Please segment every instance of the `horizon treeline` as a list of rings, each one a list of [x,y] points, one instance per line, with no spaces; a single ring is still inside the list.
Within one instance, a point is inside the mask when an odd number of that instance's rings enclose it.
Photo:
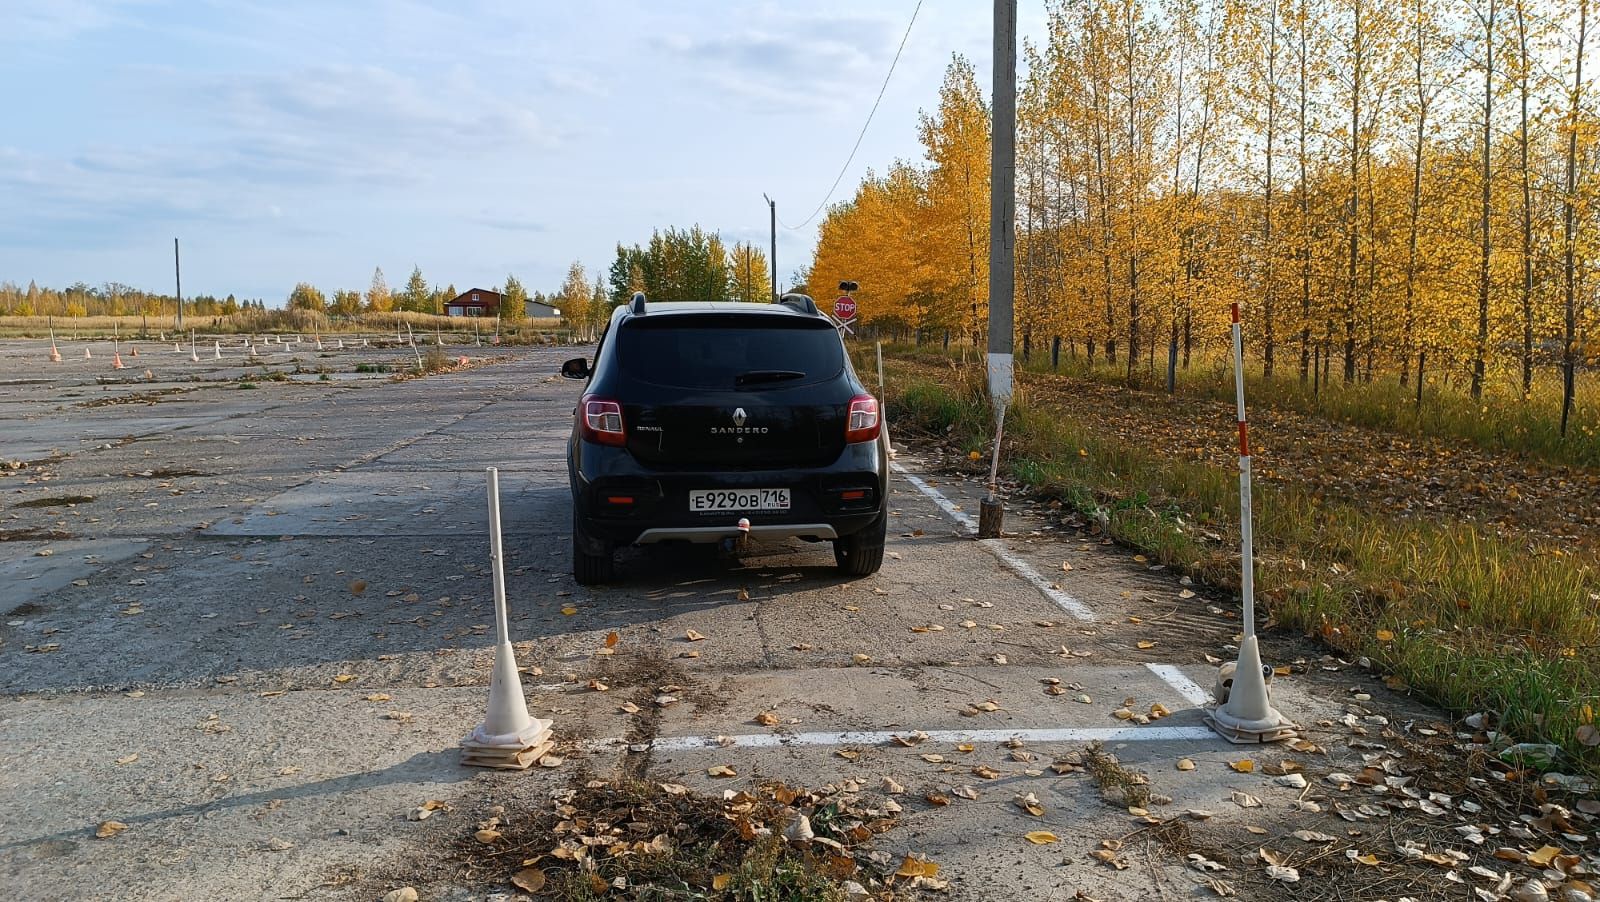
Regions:
[[[1225,339],[1229,303],[1244,307],[1251,355],[1266,375],[1370,381],[1381,371],[1406,384],[1422,366],[1458,379],[1477,397],[1492,370],[1526,393],[1539,366],[1558,365],[1569,397],[1572,368],[1597,349],[1596,266],[1600,261],[1600,123],[1593,81],[1594,0],[1101,0],[1053,2],[1043,44],[1024,43],[1018,89],[1016,322],[1019,346],[1060,337],[1072,351],[1123,368],[1132,382],[1147,378],[1159,363],[1188,366],[1192,347],[1218,348]],[[858,280],[861,316],[901,326],[982,335],[987,315],[990,115],[972,65],[957,55],[947,70],[936,110],[921,117],[925,162],[898,161],[862,181],[853,198],[829,208],[809,276],[816,283]]]

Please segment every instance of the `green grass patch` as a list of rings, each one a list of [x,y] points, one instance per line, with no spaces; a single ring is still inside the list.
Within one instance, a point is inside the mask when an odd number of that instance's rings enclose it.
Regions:
[[[1320,637],[1341,654],[1367,656],[1399,680],[1452,711],[1492,710],[1511,733],[1527,740],[1558,743],[1591,773],[1600,772],[1600,754],[1575,739],[1600,702],[1600,562],[1553,547],[1520,544],[1482,534],[1469,526],[1430,523],[1321,499],[1294,487],[1256,484],[1254,494],[1257,598],[1279,625]],[[1102,524],[1110,536],[1209,584],[1238,588],[1238,479],[1235,471],[1164,457],[1102,437],[1093,429],[1033,403],[1023,387],[1007,417],[1005,463],[1012,476],[1037,493],[1054,498]],[[965,373],[894,361],[887,407],[891,425],[941,437],[962,451],[984,450],[993,425],[978,369]]]

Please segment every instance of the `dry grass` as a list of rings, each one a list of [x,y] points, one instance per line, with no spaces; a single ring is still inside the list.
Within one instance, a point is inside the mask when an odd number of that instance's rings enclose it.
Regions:
[[[1431,523],[1282,485],[1256,486],[1257,592],[1277,623],[1314,635],[1344,654],[1368,656],[1402,682],[1454,711],[1495,710],[1509,731],[1525,739],[1560,743],[1586,769],[1600,769],[1600,754],[1576,740],[1577,732],[1600,706],[1600,561],[1565,548],[1493,538],[1468,525]],[[1212,585],[1238,587],[1236,471],[1150,453],[1031,399],[1023,388],[1007,421],[1007,466],[1017,482],[1103,524],[1111,536]],[[960,452],[982,449],[993,428],[978,375],[894,361],[891,371],[890,418],[898,429],[919,428]]]
[[[486,344],[497,328],[494,319],[453,317],[411,312],[364,313],[353,317],[336,317],[299,310],[246,311],[228,316],[185,315],[183,333],[192,330],[201,335],[273,333],[290,333],[340,335],[386,333],[399,336],[408,326],[417,337],[438,334],[450,335],[459,342],[463,336],[481,335]],[[175,316],[124,315],[76,317],[0,316],[0,337],[48,337],[52,324],[58,340],[109,338],[113,336],[152,338],[164,333],[170,337],[179,331]],[[559,321],[518,320],[500,323],[501,343],[548,343],[567,330]]]

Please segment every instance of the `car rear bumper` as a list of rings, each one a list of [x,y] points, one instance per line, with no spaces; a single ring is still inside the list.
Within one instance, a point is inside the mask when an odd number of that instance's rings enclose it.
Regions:
[[[881,441],[848,445],[837,460],[827,466],[762,470],[667,471],[644,468],[624,449],[577,441],[572,449],[571,482],[577,521],[589,538],[616,545],[645,544],[672,541],[711,543],[741,535],[739,520],[749,520],[749,535],[760,538],[801,537],[823,541],[847,536],[875,524],[884,509],[888,473]],[[693,490],[783,488],[791,490],[788,510],[691,512],[688,497]]]

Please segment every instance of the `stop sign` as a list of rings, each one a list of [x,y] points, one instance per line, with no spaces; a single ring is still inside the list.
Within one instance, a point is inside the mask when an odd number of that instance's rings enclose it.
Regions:
[[[854,299],[848,296],[840,296],[835,302],[833,309],[836,317],[842,320],[849,320],[855,317],[856,313],[856,303]]]

